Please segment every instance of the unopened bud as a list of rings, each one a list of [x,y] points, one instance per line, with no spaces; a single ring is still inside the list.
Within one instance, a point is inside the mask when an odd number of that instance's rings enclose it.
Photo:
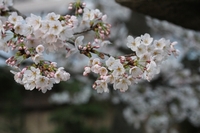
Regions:
[[[78,47],[79,50],[82,50],[83,48],[82,44],[81,46],[80,44]]]
[[[28,56],[30,53],[30,51],[27,50],[26,53]]]
[[[28,68],[23,68],[21,72],[22,73],[24,73],[27,69]]]
[[[109,35],[111,33],[107,31],[106,30],[106,35]]]
[[[20,47],[18,47],[18,50],[22,50],[23,49],[20,45]],[[14,48],[14,47],[13,46],[13,48]]]
[[[74,8],[71,6],[69,6],[68,9],[71,10]]]
[[[82,50],[87,50],[87,47],[83,47]]]
[[[101,30],[100,33],[103,34],[105,33],[104,30]]]
[[[88,74],[89,73],[83,72],[83,76],[87,76]]]
[[[95,82],[92,86],[93,90],[94,89],[98,86],[97,85]]]
[[[80,12],[80,14],[84,11],[80,8],[78,11],[79,14]]]
[[[86,3],[84,1],[82,4],[82,7],[85,7],[86,5]]]
[[[13,61],[9,64],[14,65],[15,65],[16,61]]]

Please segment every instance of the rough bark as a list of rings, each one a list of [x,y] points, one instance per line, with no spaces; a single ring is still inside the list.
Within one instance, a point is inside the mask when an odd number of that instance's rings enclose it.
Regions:
[[[148,15],[155,18],[162,20],[166,20],[175,24],[183,27],[186,28],[198,31],[200,31],[200,0],[117,0],[115,1],[122,5],[128,7],[134,11],[141,13],[145,15]]]

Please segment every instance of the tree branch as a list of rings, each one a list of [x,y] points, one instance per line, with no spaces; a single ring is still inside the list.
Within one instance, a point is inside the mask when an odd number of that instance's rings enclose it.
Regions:
[[[9,8],[8,6],[9,12],[18,12],[16,13],[24,18],[28,17],[27,16],[23,14],[13,7],[11,5]]]

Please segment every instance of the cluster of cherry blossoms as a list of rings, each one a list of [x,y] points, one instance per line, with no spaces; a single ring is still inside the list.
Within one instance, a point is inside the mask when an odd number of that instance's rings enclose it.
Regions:
[[[116,57],[112,56],[101,51],[99,48],[110,41],[105,40],[109,37],[111,25],[106,22],[107,16],[102,14],[98,9],[93,10],[87,8],[85,3],[75,2],[69,4],[69,9],[75,9],[75,15],[67,15],[63,16],[53,13],[55,12],[50,13],[43,17],[32,14],[28,17],[24,18],[15,12],[11,13],[7,12],[9,15],[6,21],[0,21],[0,33],[1,31],[0,40],[0,49],[6,52],[11,50],[15,52],[14,56],[7,59],[6,62],[11,67],[17,68],[17,72],[12,71],[12,72],[17,83],[24,85],[25,89],[30,90],[37,89],[45,92],[53,87],[53,84],[58,83],[61,81],[66,81],[70,78],[70,74],[65,71],[63,67],[58,68],[56,63],[49,61],[44,58],[45,53],[58,52],[63,49],[66,49],[67,57],[68,57],[77,50],[82,54],[90,58],[97,54],[97,58],[92,58],[89,65],[85,68],[84,75],[87,75],[91,71],[98,74],[98,78],[95,82],[93,86],[99,93],[105,92],[109,92],[108,83],[114,84],[113,85],[114,90],[118,89],[123,92],[126,91],[131,84],[136,83],[141,79],[145,79],[149,81],[154,77],[154,75],[159,73],[161,63],[168,58],[169,55],[173,54],[177,56],[179,51],[174,48],[175,42],[171,42],[168,40],[162,39],[153,41],[149,34],[145,34],[140,37],[133,38],[132,36],[127,36],[127,47],[132,50],[132,54]],[[89,42],[84,45],[83,41],[84,33],[93,34],[93,38],[91,42]],[[24,67],[20,64],[26,60],[30,60],[32,61],[31,65]],[[1,3],[4,7],[13,5],[8,1],[3,0]],[[105,63],[101,63],[101,61],[105,61]]]
[[[108,85],[108,83],[113,84],[114,91],[118,89],[123,92],[127,90],[129,86],[133,84],[138,82],[139,80],[144,79],[150,81],[154,76],[160,72],[160,66],[163,61],[167,59],[169,55],[174,54],[172,55],[177,56],[179,51],[173,47],[177,43],[175,42],[171,43],[170,41],[163,38],[159,40],[153,40],[153,38],[151,38],[149,34],[145,34],[140,37],[133,38],[132,36],[128,36],[127,39],[127,47],[128,47],[134,52],[130,54],[124,56],[120,56],[117,58],[112,57],[114,56],[106,55],[110,57],[105,61],[105,63],[104,64],[100,62],[100,59],[98,58],[91,59],[88,66],[86,66],[83,75],[86,75],[91,72],[95,73],[99,75],[98,78],[93,86],[99,93],[105,92],[109,92]]]

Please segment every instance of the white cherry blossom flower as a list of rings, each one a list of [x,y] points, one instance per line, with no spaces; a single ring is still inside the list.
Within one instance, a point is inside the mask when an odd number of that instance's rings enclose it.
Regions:
[[[108,71],[105,67],[101,67],[100,69],[99,67],[99,74],[102,76],[106,76],[108,72]]]
[[[59,38],[64,41],[68,39],[69,38],[73,37],[73,30],[72,29],[68,27],[64,27],[63,29],[62,27],[62,30],[59,35]]]
[[[56,14],[53,12],[49,13],[48,13],[46,17],[45,17],[47,21],[57,21],[60,17],[60,15]]]
[[[46,78],[48,77],[42,76],[41,75],[37,77],[35,83],[36,81],[36,87],[37,89],[42,88],[44,88],[48,86],[48,80],[50,79]]]
[[[136,37],[135,39],[131,36],[129,35],[127,38],[127,44],[126,44],[128,48],[129,48],[133,51],[136,51],[138,46],[141,44],[141,38],[140,37]]]
[[[55,81],[55,83],[59,83],[61,80],[65,81],[69,79],[70,78],[70,74],[66,72],[65,72],[63,67],[62,67],[58,68],[58,69],[54,75]]]
[[[145,47],[147,48],[146,49],[148,53],[150,53],[156,49],[158,49],[154,46],[156,45],[149,45]],[[155,39],[154,43],[156,41]]]
[[[84,70],[83,74],[84,76],[91,72],[91,68],[89,67],[85,67]]]
[[[70,74],[67,72],[63,71],[62,74],[61,80],[64,81],[66,81],[70,79]]]
[[[94,58],[92,61],[92,65],[96,65],[96,64],[100,65],[101,63],[100,64],[100,59],[98,58]]]
[[[54,21],[50,23],[49,22],[50,30],[49,28],[49,33],[55,35],[59,35],[60,33],[63,29],[62,25],[61,25],[60,21]]]
[[[46,43],[55,43],[57,40],[58,39],[56,35],[54,34],[47,34],[46,33],[45,38]]]
[[[53,52],[57,51],[58,47],[53,43],[46,43],[44,44],[45,50],[48,52],[46,53]]]
[[[15,25],[18,21],[19,22],[23,21],[23,19],[20,15],[19,17],[16,12],[12,12],[12,14],[8,17],[8,21]]]
[[[138,78],[139,76],[140,78],[143,73],[143,71],[141,70],[142,69],[136,66],[135,66],[133,67],[129,70],[129,72],[132,76]]]
[[[52,23],[46,20],[45,20],[41,22],[41,29],[40,27],[41,32],[46,33],[50,30],[50,23]]]
[[[154,75],[158,74],[160,71],[159,67],[157,67],[156,63],[153,61],[151,61],[147,66],[147,71],[146,69],[144,76],[145,74],[145,78],[149,81],[154,77]]]
[[[101,13],[99,9],[95,9],[94,12],[93,10],[95,18],[102,18],[103,14]]]
[[[46,35],[47,37],[46,33],[45,33],[40,29],[38,29],[33,32],[34,38],[33,39],[41,40],[45,39]]]
[[[114,77],[117,77],[124,74],[125,72],[125,70],[122,64],[120,63],[115,63],[113,67],[114,69],[113,73],[112,73]]]
[[[26,90],[30,90],[30,91],[34,89],[35,89],[36,85],[35,80],[29,80],[29,82],[24,84],[24,86]]]
[[[39,44],[36,48],[36,52],[40,54],[43,52],[44,52],[44,46],[40,44],[40,46]]]
[[[31,15],[31,16],[26,18],[26,22],[32,26],[34,30],[35,30],[39,29],[41,25],[41,21],[42,21],[40,16],[39,16],[32,14]]]
[[[22,80],[24,84],[25,82],[26,84],[27,80],[31,80],[31,81],[36,79],[40,74],[40,72],[41,74],[40,69],[34,67],[30,67],[30,71],[29,69],[25,70],[23,75],[23,79]]]
[[[162,38],[158,40],[154,40],[153,45],[156,47],[154,48],[163,49],[164,45],[165,47],[166,41],[164,38]]]
[[[146,54],[147,50],[146,51],[146,46],[142,44],[140,45],[136,48],[136,55],[139,57],[143,56],[143,54]]]
[[[115,59],[115,58],[111,56],[111,58],[110,56],[108,60],[106,60],[106,66],[107,66],[109,70],[113,70],[113,66],[114,66],[116,60]]]
[[[159,63],[160,62],[161,64],[164,57],[163,52],[162,54],[163,51],[159,49],[155,49],[155,50],[151,52],[152,55],[152,59],[157,63]]]
[[[173,47],[178,43],[176,42],[172,42],[170,46],[171,46],[171,51],[172,53],[176,58],[179,54],[181,52]]]
[[[42,60],[44,59],[42,55],[43,54],[37,54],[33,57],[33,62],[34,60],[35,64],[37,64]]]
[[[163,49],[164,53],[169,54],[172,52],[170,50],[171,44],[170,40],[165,40],[165,46],[163,46]]]
[[[129,79],[125,77],[120,77],[122,78],[119,78],[116,84],[116,89],[118,89],[122,92],[126,92],[124,91],[128,90],[128,86],[132,84],[131,83]]]
[[[75,30],[75,28],[77,28],[79,24],[79,22],[76,16],[71,16],[70,20],[68,21],[71,22],[67,25],[69,26]]]
[[[91,71],[95,73],[99,73],[99,69],[102,67],[98,64],[96,64],[91,67]]]
[[[94,11],[89,10],[88,8],[84,8],[83,19],[85,21],[90,21],[94,19],[95,18]]]
[[[17,22],[16,24],[15,22],[14,30],[15,28],[15,33],[19,34],[23,34],[23,26],[25,26],[21,23]]]
[[[104,80],[98,80],[95,82],[97,86],[96,87],[95,89],[97,90],[97,93],[109,92],[108,85],[107,87],[107,82]]]
[[[151,38],[149,34],[145,33],[144,35],[141,35],[142,44],[146,45],[146,46],[151,44],[153,40],[152,36]]]
[[[38,43],[40,43],[38,38],[36,41],[36,39],[30,38],[31,39],[27,39],[26,42],[26,47],[28,48],[30,48],[35,47],[33,48],[37,47]]]
[[[21,72],[16,72],[11,70],[10,72],[13,74],[14,74],[14,78],[16,82],[22,84],[22,76]]]
[[[31,25],[27,24],[23,24],[23,28],[22,35],[26,36],[26,37],[30,36],[33,32],[33,27]]]

